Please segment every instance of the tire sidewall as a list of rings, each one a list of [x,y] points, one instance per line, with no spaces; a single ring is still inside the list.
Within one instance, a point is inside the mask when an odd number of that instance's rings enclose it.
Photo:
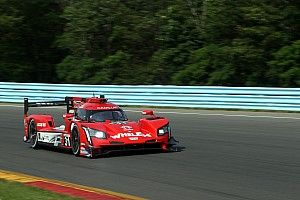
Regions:
[[[29,135],[31,148],[36,149],[38,146],[38,137],[37,130],[36,126],[37,127],[34,120],[32,120],[34,119],[30,120],[29,127]],[[33,138],[32,131],[32,126],[34,126],[35,130],[35,138]]]
[[[77,156],[80,154],[80,134],[78,129],[77,126],[76,127],[75,125],[71,131],[71,141],[72,149],[72,153]],[[74,144],[76,135],[77,133],[77,140],[78,146],[77,144],[77,149],[74,149]]]

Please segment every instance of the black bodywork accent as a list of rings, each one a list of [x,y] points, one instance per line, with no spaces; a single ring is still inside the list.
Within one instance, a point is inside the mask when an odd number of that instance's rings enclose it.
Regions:
[[[71,98],[66,96],[64,101],[53,101],[35,102],[29,102],[29,100],[28,98],[24,98],[24,115],[27,115],[29,108],[30,107],[43,107],[60,106],[65,106],[67,107],[67,111],[69,114],[69,110],[73,108],[73,102]]]
[[[161,144],[159,143],[148,143],[143,144],[139,144],[121,145],[111,145],[93,149],[93,153],[96,155],[103,155],[115,152],[139,151],[148,150],[161,150]]]

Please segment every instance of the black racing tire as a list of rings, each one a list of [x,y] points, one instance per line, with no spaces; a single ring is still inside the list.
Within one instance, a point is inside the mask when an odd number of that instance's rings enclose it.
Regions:
[[[29,123],[28,130],[28,135],[29,135],[28,137],[30,141],[30,144],[31,148],[36,149],[39,147],[38,138],[36,124],[34,120],[32,118]]]
[[[71,140],[72,152],[75,156],[79,156],[80,154],[80,137],[78,129],[75,127],[74,127],[71,134]]]

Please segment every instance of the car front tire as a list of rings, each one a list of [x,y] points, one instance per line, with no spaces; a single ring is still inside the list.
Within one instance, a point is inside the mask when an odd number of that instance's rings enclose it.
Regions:
[[[72,151],[75,156],[79,156],[80,154],[80,137],[78,129],[75,126],[72,131],[71,138]]]

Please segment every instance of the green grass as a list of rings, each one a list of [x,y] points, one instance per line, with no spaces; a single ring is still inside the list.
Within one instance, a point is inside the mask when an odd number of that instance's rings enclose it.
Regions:
[[[24,185],[20,183],[7,181],[0,179],[0,200],[81,200],[83,199],[69,197],[69,196],[62,195],[51,192],[37,188]]]

